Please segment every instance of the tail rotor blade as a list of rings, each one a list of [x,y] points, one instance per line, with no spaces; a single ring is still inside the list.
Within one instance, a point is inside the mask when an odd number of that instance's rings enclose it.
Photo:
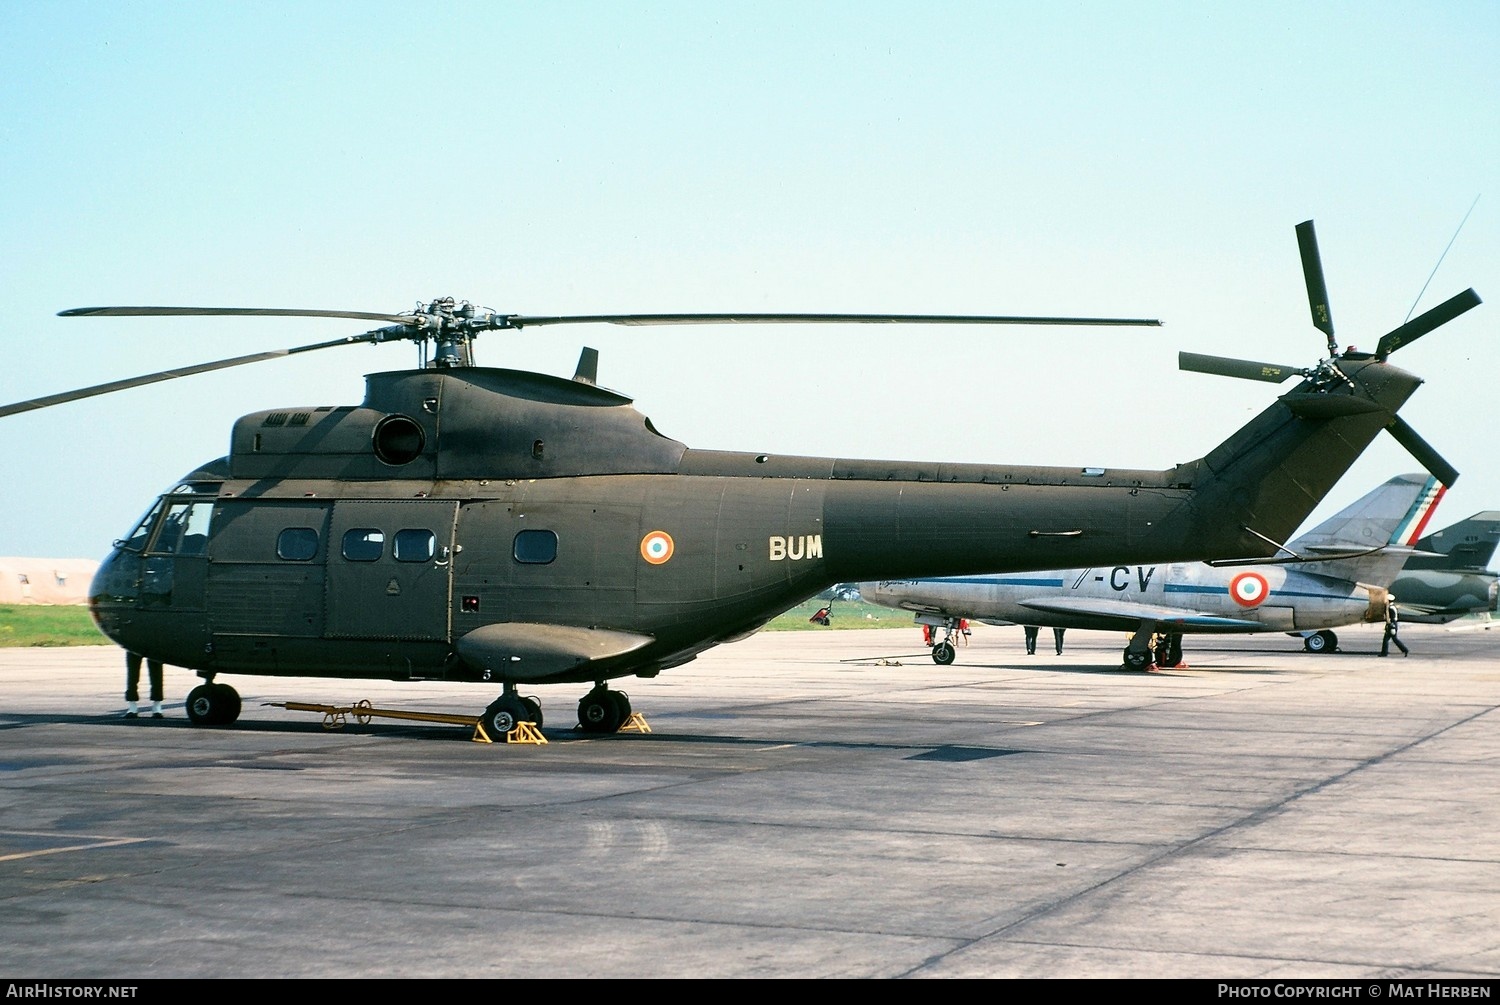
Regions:
[[[1284,365],[1205,355],[1182,351],[1179,354],[1179,369],[1184,370],[1275,383],[1280,383],[1293,376],[1306,376],[1307,370]]]
[[[1470,288],[1386,334],[1379,341],[1376,353],[1377,359],[1386,360],[1392,352],[1408,344],[1480,304],[1481,300],[1475,291]]]
[[[1458,471],[1442,457],[1400,417],[1396,415],[1387,427],[1392,436],[1427,470],[1433,474],[1444,486],[1451,487],[1458,477]]]
[[[1327,290],[1315,233],[1313,221],[1309,220],[1298,225],[1296,229],[1313,324],[1327,336],[1330,357],[1338,354]]]

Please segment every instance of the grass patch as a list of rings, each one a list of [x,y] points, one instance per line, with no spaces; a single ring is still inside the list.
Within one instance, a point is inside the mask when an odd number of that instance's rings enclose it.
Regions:
[[[97,628],[85,605],[0,605],[0,647],[49,647],[106,645],[112,643]],[[833,601],[830,623],[827,627],[811,623],[809,618],[828,601],[814,599],[791,609],[771,621],[764,629],[772,631],[810,630],[838,630],[907,627],[914,626],[913,617],[910,613],[860,601]]]
[[[773,631],[798,630],[836,630],[911,627],[915,624],[912,612],[898,610],[862,601],[832,601],[830,623],[827,627],[809,622],[810,617],[829,600],[813,599],[787,611],[767,624],[764,630]]]
[[[107,645],[112,643],[97,628],[86,605],[0,605],[0,647],[75,646]]]

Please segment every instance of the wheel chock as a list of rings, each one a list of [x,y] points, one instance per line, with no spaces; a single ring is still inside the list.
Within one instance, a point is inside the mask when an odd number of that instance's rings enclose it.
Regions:
[[[538,745],[544,745],[548,742],[536,725],[529,721],[521,721],[507,734],[506,743],[522,743]]]
[[[623,725],[619,728],[618,732],[632,731],[633,732],[650,733],[652,730],[639,712],[633,712]]]

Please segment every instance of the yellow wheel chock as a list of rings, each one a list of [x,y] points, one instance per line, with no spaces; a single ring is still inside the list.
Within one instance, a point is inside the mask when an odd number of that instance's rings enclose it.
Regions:
[[[653,732],[642,716],[640,712],[633,712],[623,725],[619,728],[619,732],[631,731],[635,732],[648,733]]]
[[[470,726],[474,727],[473,742],[495,742],[484,730],[480,717],[475,716],[376,708],[365,698],[349,706],[344,706],[291,702],[272,702],[266,704],[291,710],[317,712],[323,715],[323,728],[327,730],[343,729],[351,715],[360,725],[367,725],[374,716],[408,720]],[[522,721],[506,735],[505,742],[540,745],[548,742],[534,722]]]

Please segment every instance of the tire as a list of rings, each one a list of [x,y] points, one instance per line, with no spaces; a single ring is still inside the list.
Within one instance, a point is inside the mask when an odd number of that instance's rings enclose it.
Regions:
[[[590,692],[580,700],[578,708],[578,719],[580,730],[591,733],[604,734],[617,732],[624,720],[621,714],[622,705],[613,696],[619,693],[600,688]]]
[[[539,731],[543,725],[543,715],[540,703],[535,697],[523,697],[521,700],[527,709],[526,719],[531,722]]]
[[[210,684],[217,691],[222,701],[219,717],[215,724],[226,725],[234,723],[238,718],[242,709],[242,701],[236,690],[227,684]]]
[[[530,720],[530,711],[523,699],[506,696],[502,696],[487,707],[481,721],[485,732],[493,742],[507,742],[508,734],[516,728],[517,723]]]
[[[1304,647],[1307,652],[1318,653],[1333,652],[1337,646],[1337,636],[1333,632],[1325,630],[1304,637]]]
[[[933,646],[931,655],[933,660],[936,664],[944,666],[951,665],[956,660],[956,648],[949,642],[940,642]]]
[[[1139,652],[1126,649],[1123,656],[1123,668],[1130,671],[1143,671],[1151,661],[1151,654],[1147,652]]]
[[[224,725],[235,722],[241,710],[241,698],[232,687],[222,684],[204,683],[192,689],[187,696],[186,709],[189,720],[195,725],[205,726]]]

